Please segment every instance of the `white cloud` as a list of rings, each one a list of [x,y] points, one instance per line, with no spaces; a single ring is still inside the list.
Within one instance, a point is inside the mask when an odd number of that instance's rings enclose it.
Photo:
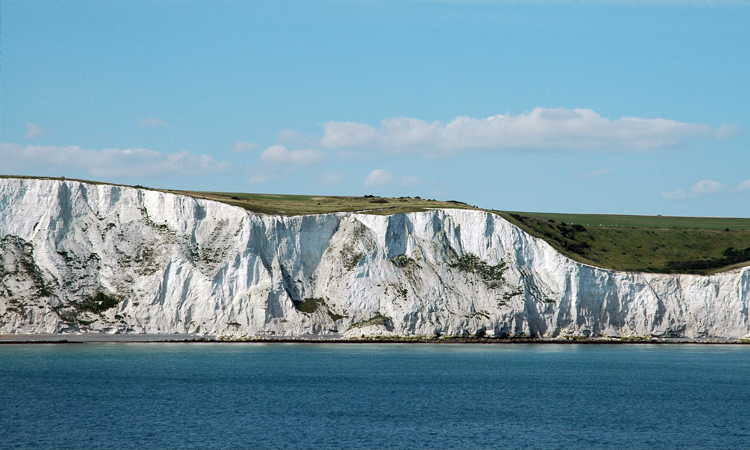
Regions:
[[[736,190],[739,191],[746,191],[750,190],[750,179],[749,179],[742,182],[737,186]]]
[[[259,148],[259,144],[255,143],[251,143],[242,141],[236,141],[231,151],[235,153],[240,153],[249,152],[255,150]]]
[[[701,180],[693,185],[689,190],[697,195],[713,194],[725,191],[728,187],[726,185],[712,180]]]
[[[24,147],[16,144],[2,143],[0,147],[0,170],[7,173],[29,170],[39,173],[61,174],[67,170],[82,170],[91,176],[102,177],[162,178],[183,175],[206,175],[223,171],[229,167],[229,163],[217,161],[207,155],[195,155],[187,152],[163,153],[145,149],[129,149],[107,148],[99,150],[88,149],[77,146],[52,146],[30,145]]]
[[[717,194],[728,191],[727,185],[713,180],[701,180],[687,189],[679,188],[674,191],[666,191],[661,193],[661,196],[666,199],[673,200],[678,200],[694,198],[705,195]]]
[[[267,148],[260,155],[259,160],[265,163],[277,165],[299,165],[304,166],[319,163],[328,157],[326,153],[316,149],[296,150],[289,151],[285,146],[277,144]]]
[[[336,156],[339,160],[344,161],[350,162],[361,161],[367,159],[373,159],[373,157],[378,157],[371,152],[366,151],[356,150],[343,149],[336,152]]]
[[[319,184],[325,186],[329,186],[341,183],[344,179],[343,174],[333,172],[329,172],[319,178]]]
[[[611,169],[607,168],[602,168],[586,173],[585,173],[578,175],[581,178],[587,179],[600,177],[608,175],[612,173]]]
[[[280,144],[298,148],[307,148],[316,146],[318,144],[318,140],[314,137],[295,130],[285,129],[278,134],[276,141]]]
[[[30,140],[44,135],[45,131],[40,127],[34,123],[26,123],[26,131],[24,134],[24,138]]]
[[[400,184],[403,186],[414,186],[420,184],[421,182],[420,178],[415,176],[402,176],[400,179]]]
[[[168,123],[153,117],[148,118],[143,118],[138,121],[139,125],[143,127],[149,128],[153,128],[162,127],[168,126]]]
[[[323,124],[324,134],[320,141],[321,146],[329,148],[346,148],[367,146],[376,141],[380,138],[380,134],[377,129],[369,125],[352,122],[328,122]]]
[[[671,200],[679,200],[684,199],[692,197],[687,190],[679,188],[674,191],[667,191],[661,192],[661,196],[666,199]]]
[[[320,145],[327,148],[378,148],[390,152],[416,153],[425,156],[441,156],[462,151],[479,150],[521,150],[532,151],[555,150],[577,150],[608,151],[617,150],[644,151],[674,147],[698,139],[720,139],[738,132],[737,127],[723,126],[716,129],[704,124],[689,124],[671,120],[628,117],[613,120],[603,117],[590,109],[537,108],[515,116],[501,114],[483,119],[457,117],[445,125],[437,121],[431,123],[418,119],[399,117],[382,120],[380,130],[365,124],[350,122],[328,122],[323,124],[324,134],[320,141]]]
[[[364,185],[368,187],[373,187],[380,186],[392,183],[396,177],[391,173],[382,169],[375,169],[368,175],[364,181]]]
[[[391,173],[383,169],[375,169],[368,175],[364,181],[364,185],[368,187],[373,187],[386,185],[398,182],[399,185],[404,187],[413,186],[421,183],[420,178],[415,176],[404,176],[398,177]]]

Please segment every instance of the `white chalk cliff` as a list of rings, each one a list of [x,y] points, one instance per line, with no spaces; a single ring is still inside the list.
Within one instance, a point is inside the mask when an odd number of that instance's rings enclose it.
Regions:
[[[606,270],[575,262],[495,214],[469,210],[441,210],[385,216],[349,213],[287,217],[257,214],[227,204],[151,190],[59,180],[0,179],[0,334],[88,332],[219,335],[232,336],[298,336],[310,334],[425,336],[437,335],[538,336],[647,336],[743,338],[749,336],[750,267],[709,276],[646,274]]]

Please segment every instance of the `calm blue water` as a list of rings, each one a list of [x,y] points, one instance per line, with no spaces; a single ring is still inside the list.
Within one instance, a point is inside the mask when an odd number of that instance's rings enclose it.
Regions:
[[[0,345],[0,448],[119,448],[669,448],[750,448],[750,346],[509,345],[181,344]]]

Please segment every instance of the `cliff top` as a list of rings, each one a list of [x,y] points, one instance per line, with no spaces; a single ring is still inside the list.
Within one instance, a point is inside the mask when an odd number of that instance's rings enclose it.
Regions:
[[[247,210],[261,213],[290,216],[312,214],[322,214],[338,212],[356,212],[369,214],[388,215],[409,212],[419,212],[431,209],[440,209],[444,208],[481,210],[479,208],[457,201],[440,201],[432,199],[423,199],[419,197],[405,197],[391,198],[367,195],[362,197],[335,196],[288,195],[183,191],[168,191],[175,193],[222,202],[241,207]]]
[[[251,211],[265,214],[289,216],[312,214],[323,214],[339,212],[357,212],[369,214],[385,215],[445,208],[479,210],[480,208],[461,202],[452,200],[442,201],[412,197],[387,198],[369,195],[357,197],[347,196],[282,195],[273,194],[210,192],[186,190],[174,190],[150,188],[138,185],[131,186],[125,185],[121,186],[165,192],[227,203]],[[0,178],[8,178],[63,180],[74,181],[92,184],[103,184],[118,185],[118,184],[70,178],[2,175]]]
[[[371,196],[358,197],[232,193],[153,189],[137,185],[131,187],[158,191],[222,202],[258,213],[288,216],[340,212],[352,212],[385,215],[445,208],[478,210],[500,215],[530,234],[546,241],[557,250],[574,260],[599,267],[624,271],[709,274],[728,270],[750,264],[750,218],[718,218],[618,215],[535,213],[487,210],[456,201],[440,201],[415,197],[390,198]],[[0,178],[18,178],[59,180],[63,178],[0,176]],[[93,184],[113,184],[86,180],[68,179]]]

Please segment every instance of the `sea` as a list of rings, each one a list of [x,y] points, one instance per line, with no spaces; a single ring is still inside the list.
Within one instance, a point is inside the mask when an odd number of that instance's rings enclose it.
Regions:
[[[0,345],[0,449],[591,449],[750,449],[750,346],[736,345],[476,344],[224,343],[90,343]]]

